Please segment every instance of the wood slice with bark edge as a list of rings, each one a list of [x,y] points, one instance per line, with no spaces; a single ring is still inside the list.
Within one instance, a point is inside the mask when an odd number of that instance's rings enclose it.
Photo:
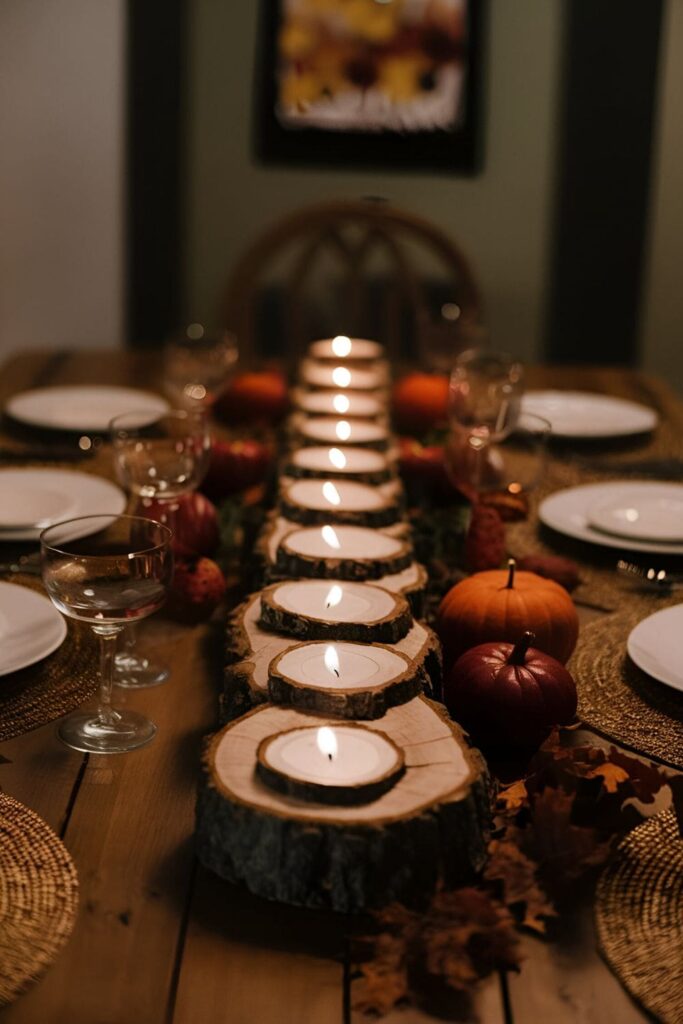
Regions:
[[[353,490],[368,487],[368,497],[377,498],[378,506],[355,510],[337,507],[330,505],[326,508],[314,508],[298,499],[295,492],[310,487],[324,486],[326,479],[320,480],[296,481],[282,490],[279,500],[280,513],[284,518],[301,525],[347,524],[376,528],[389,526],[402,520],[404,515],[399,497],[380,493],[378,488],[352,481],[347,481]],[[338,491],[344,484],[338,481],[334,485]]]
[[[330,449],[325,446],[309,446],[292,453],[283,461],[283,474],[287,477],[294,479],[318,479],[349,480],[375,485],[382,485],[396,479],[396,470],[394,465],[381,453],[368,449],[358,449],[359,453],[376,456],[377,469],[361,470],[352,470],[340,469],[330,464],[319,467],[301,465],[295,461],[297,456],[302,452],[316,452],[327,453]],[[343,452],[346,446],[341,445],[332,447],[339,447]]]
[[[365,448],[383,453],[388,452],[392,443],[392,438],[388,430],[379,424],[373,421],[356,420],[351,422],[351,437],[344,439],[339,438],[333,435],[327,437],[319,433],[312,433],[315,429],[315,420],[322,419],[335,423],[334,417],[310,417],[308,423],[300,422],[291,433],[293,446],[299,445],[309,447],[326,445]],[[378,431],[378,435],[364,438],[358,436],[361,425],[366,425]],[[337,420],[343,420],[342,416]],[[354,427],[356,435],[354,438]]]
[[[259,780],[254,769],[257,745],[266,735],[302,724],[323,726],[326,719],[271,705],[260,707],[225,727],[207,743],[203,760],[203,779],[197,806],[197,853],[203,865],[231,882],[242,882],[256,895],[292,904],[353,912],[399,900],[409,905],[424,905],[439,884],[451,887],[472,881],[486,862],[491,815],[490,790],[482,755],[468,746],[463,733],[441,706],[418,696],[407,704],[390,709],[383,718],[367,724],[388,734],[405,752],[406,772],[390,790],[372,803],[352,808],[309,803],[274,793]]]
[[[265,588],[261,593],[260,625],[268,629],[303,640],[345,640],[366,643],[372,642],[393,644],[405,637],[412,626],[413,616],[407,599],[401,594],[393,593],[373,584],[358,584],[358,586],[371,588],[389,596],[392,602],[392,608],[385,616],[362,622],[342,621],[335,619],[314,617],[299,613],[285,607],[278,598],[278,591],[289,584],[299,582],[304,586],[317,581],[281,581]],[[330,587],[337,581],[329,580]]]
[[[226,656],[223,690],[220,700],[220,720],[226,723],[268,700],[268,672],[271,661],[285,650],[295,645],[298,639],[264,629],[260,624],[261,594],[256,592],[234,610],[228,621],[225,652]],[[428,696],[440,696],[442,677],[441,645],[435,633],[424,622],[414,621],[406,636],[393,645],[393,650],[404,655],[424,669],[425,688]]]
[[[343,386],[334,380],[334,371],[337,367],[332,363],[322,363],[307,358],[302,361],[299,368],[299,384],[309,390],[335,390],[341,393],[348,391],[357,391],[373,395],[380,398],[387,397],[388,380],[384,377],[380,368],[379,372],[370,368],[351,369],[351,379],[348,385]],[[339,360],[336,365],[341,366],[343,361]]]
[[[384,651],[403,662],[403,671],[382,684],[355,689],[330,688],[312,685],[295,678],[284,670],[282,663],[285,658],[290,660],[298,653],[315,646],[326,647],[326,641],[307,641],[288,648],[270,662],[268,673],[268,694],[272,702],[323,715],[333,716],[347,720],[353,719],[364,720],[381,718],[390,707],[406,703],[422,692],[427,682],[424,666],[406,657],[395,649],[383,644],[356,645],[361,649],[366,648],[381,657],[380,651]]]
[[[333,389],[313,389],[297,386],[290,393],[292,410],[291,418],[294,423],[297,416],[323,415],[344,417],[349,420],[364,419],[388,422],[389,407],[386,401],[367,392]],[[334,408],[333,399],[337,394],[343,394],[350,399],[347,411],[341,412]]]
[[[349,354],[340,356],[334,352],[333,343],[338,336],[313,340],[309,345],[307,351],[307,358],[315,361],[332,362],[336,365],[363,364],[370,364],[383,363],[388,370],[387,352],[385,347],[374,339],[362,338],[344,335],[350,342]]]
[[[258,746],[256,768],[258,775],[266,785],[289,797],[337,806],[355,806],[376,800],[391,788],[405,772],[405,760],[402,750],[385,734],[379,730],[366,730],[372,737],[379,736],[391,749],[394,755],[394,761],[388,770],[376,779],[363,783],[331,785],[320,784],[306,780],[294,778],[276,768],[269,762],[268,753],[273,742],[288,733],[280,733],[263,739]],[[366,728],[359,723],[344,722],[344,729]],[[339,728],[338,723],[328,722],[328,726]],[[289,733],[299,731],[293,728]]]
[[[371,555],[364,557],[337,557],[317,554],[311,555],[298,552],[292,548],[299,534],[303,534],[306,530],[319,530],[318,527],[301,527],[291,531],[282,538],[278,547],[276,559],[276,571],[287,577],[335,578],[353,580],[370,580],[397,573],[408,567],[412,559],[412,547],[410,543],[394,538],[393,551],[383,556]],[[338,526],[337,532],[354,529],[347,526]]]

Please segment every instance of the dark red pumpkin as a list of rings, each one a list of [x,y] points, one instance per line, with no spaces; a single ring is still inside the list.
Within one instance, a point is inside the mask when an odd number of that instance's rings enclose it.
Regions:
[[[167,610],[170,615],[184,622],[193,623],[207,620],[225,595],[226,587],[226,580],[220,568],[213,560],[203,557],[197,558],[181,558],[176,561],[174,576],[167,600]]]
[[[255,440],[238,440],[234,441],[215,441],[212,447],[210,463],[201,488],[215,501],[246,490],[262,482],[266,476],[271,462],[271,452],[266,446]]]
[[[173,526],[174,533],[173,548],[177,555],[211,555],[219,545],[219,524],[217,510],[211,501],[198,491],[180,497],[174,517]],[[151,499],[143,499],[138,506],[138,514],[166,523],[166,509],[163,504]]]
[[[530,750],[539,746],[555,726],[570,724],[574,718],[577,706],[576,686],[571,675],[556,659],[530,646],[534,639],[532,632],[525,632],[517,643],[486,643],[468,650],[454,664],[447,677],[445,685],[445,702],[453,718],[470,733],[475,743],[489,750]]]

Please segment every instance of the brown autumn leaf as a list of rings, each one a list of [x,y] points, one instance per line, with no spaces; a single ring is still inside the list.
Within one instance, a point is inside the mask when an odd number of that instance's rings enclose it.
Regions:
[[[536,865],[519,847],[516,843],[508,840],[492,840],[489,846],[489,859],[483,876],[489,881],[499,883],[503,892],[503,903],[514,912],[518,905],[522,912],[517,916],[521,925],[543,935],[546,930],[546,919],[556,916],[556,911],[546,895],[539,885],[536,875]]]
[[[636,797],[644,803],[651,803],[659,790],[669,782],[666,772],[651,762],[644,761],[637,757],[629,755],[612,747],[609,752],[609,760],[627,772]]]
[[[597,828],[575,825],[570,822],[575,795],[548,787],[543,792],[535,795],[532,803],[530,824],[526,828],[511,830],[519,834],[511,837],[519,842],[520,848],[539,865],[542,878],[558,883],[575,879],[590,867],[604,863],[612,849],[616,835],[603,842]]]
[[[527,789],[524,780],[520,780],[501,789],[497,795],[496,808],[500,814],[514,814],[523,806],[527,803],[528,797]]]
[[[613,794],[617,792],[621,784],[630,781],[630,774],[623,768],[611,761],[610,760],[588,771],[586,778],[601,778],[605,789],[609,793]]]

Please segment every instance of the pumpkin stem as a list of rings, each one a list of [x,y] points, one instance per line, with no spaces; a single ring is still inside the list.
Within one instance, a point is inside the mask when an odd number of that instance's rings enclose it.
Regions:
[[[517,665],[523,665],[529,648],[535,640],[535,634],[530,631],[525,631],[515,645],[508,658],[508,664]]]
[[[514,583],[516,567],[516,562],[514,558],[510,558],[508,562],[508,566],[509,574],[505,589],[514,589]]]

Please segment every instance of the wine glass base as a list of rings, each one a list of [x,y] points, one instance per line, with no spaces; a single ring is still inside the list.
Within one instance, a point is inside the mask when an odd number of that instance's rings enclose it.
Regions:
[[[150,742],[156,734],[157,728],[153,722],[137,712],[127,710],[113,712],[113,721],[109,724],[105,724],[100,721],[97,712],[91,711],[76,712],[63,720],[58,727],[59,738],[68,746],[81,752],[101,754],[121,753],[140,748]]]
[[[131,689],[153,687],[164,683],[170,678],[170,671],[165,667],[155,664],[146,658],[122,652],[116,655],[113,681],[116,686]]]

